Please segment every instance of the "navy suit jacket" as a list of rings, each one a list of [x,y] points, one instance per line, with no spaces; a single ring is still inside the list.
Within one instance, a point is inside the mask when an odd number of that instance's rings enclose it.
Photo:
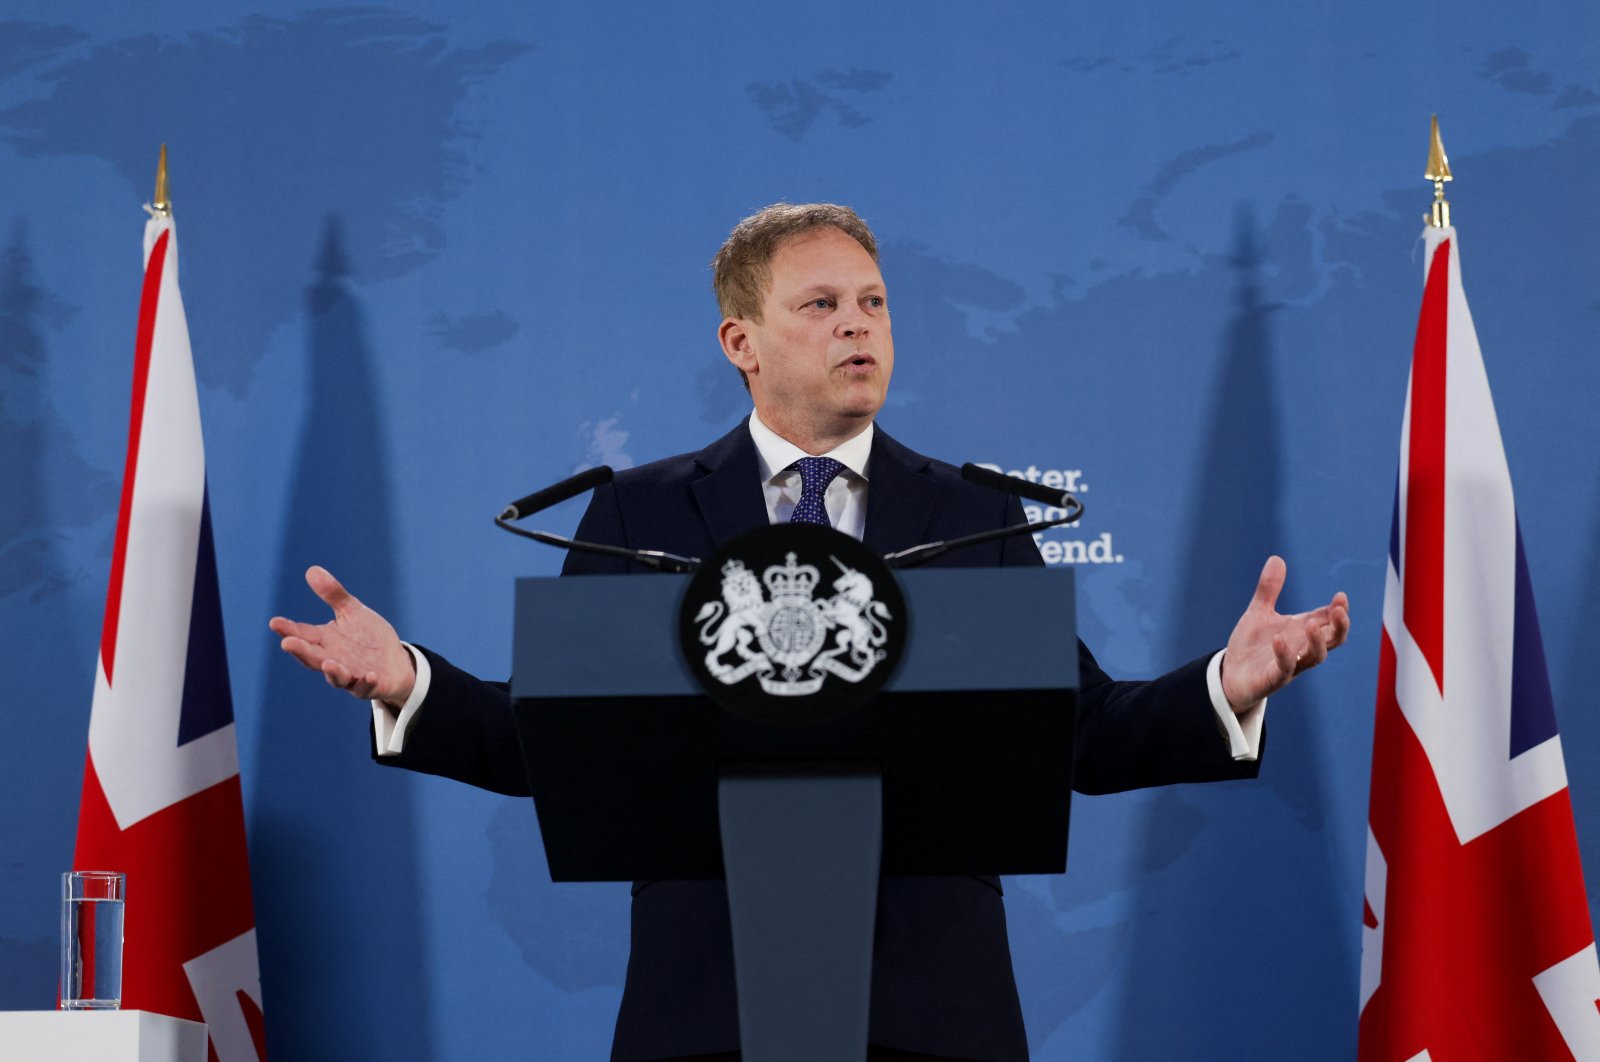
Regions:
[[[1008,1062],[1028,1056],[1006,935],[1000,882],[992,878],[885,878],[880,891],[872,986],[870,1037],[874,1044],[940,1056]],[[714,882],[639,882],[634,887],[631,954],[611,1057],[625,1062],[737,1050],[738,1038],[731,941],[724,886]],[[1259,765],[1233,762],[1209,701],[1204,657],[1148,682],[1113,682],[1079,642],[1080,684],[1073,787],[1082,793],[1103,793],[1156,785],[1254,776]],[[597,490],[576,532],[578,539],[705,557],[739,534],[768,523],[755,445],[744,423],[705,449],[618,473],[614,482]],[[432,669],[431,687],[399,754],[381,761],[519,796],[529,795],[505,684],[481,682],[426,649]],[[879,554],[1023,521],[1018,499],[966,483],[953,466],[921,456],[879,430],[871,450],[864,542]],[[934,563],[953,566],[1043,565],[1032,538],[1017,536],[950,552]],[[643,569],[623,560],[573,552],[563,574],[617,573]]]

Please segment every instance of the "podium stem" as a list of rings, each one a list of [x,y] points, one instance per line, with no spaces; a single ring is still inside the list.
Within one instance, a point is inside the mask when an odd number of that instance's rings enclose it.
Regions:
[[[794,764],[778,772],[725,769],[719,780],[719,812],[733,939],[742,1055],[746,1062],[858,1062],[866,1057],[874,932],[882,848],[882,776],[874,769]]]

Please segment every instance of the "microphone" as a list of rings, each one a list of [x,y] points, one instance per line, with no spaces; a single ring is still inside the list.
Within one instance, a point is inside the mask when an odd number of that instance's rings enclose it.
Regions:
[[[518,520],[553,506],[592,489],[611,482],[615,473],[609,466],[600,465],[586,470],[510,503],[501,513],[500,519],[510,521]]]
[[[685,573],[699,570],[700,558],[685,557],[654,550],[640,550],[600,543],[586,542],[538,530],[530,531],[512,526],[512,522],[519,520],[612,481],[615,474],[610,467],[601,465],[587,470],[512,502],[495,519],[496,525],[513,534],[563,549],[622,558],[660,571]]]
[[[884,559],[893,569],[917,566],[954,549],[1071,523],[1079,519],[1083,511],[1083,504],[1070,493],[1045,487],[1014,476],[1006,475],[972,463],[961,466],[961,474],[968,482],[1039,502],[1061,510],[1064,515],[1034,523],[1024,523],[963,536],[954,539],[923,544],[885,555]]]
[[[1046,487],[1015,476],[1007,475],[973,463],[965,463],[960,470],[962,477],[969,482],[1043,503],[1049,506],[1069,510],[1082,505],[1070,493]]]

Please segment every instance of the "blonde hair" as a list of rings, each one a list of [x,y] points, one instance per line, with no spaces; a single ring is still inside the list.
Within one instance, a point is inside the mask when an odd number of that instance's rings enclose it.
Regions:
[[[868,225],[850,207],[825,203],[800,204],[778,203],[766,207],[738,223],[713,258],[713,289],[723,316],[760,322],[762,303],[771,281],[771,262],[782,243],[795,236],[820,228],[836,228],[857,241],[878,264],[879,256],[876,241]]]

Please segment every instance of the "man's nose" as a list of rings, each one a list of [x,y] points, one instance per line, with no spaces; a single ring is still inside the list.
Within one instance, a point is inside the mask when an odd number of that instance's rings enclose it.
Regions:
[[[868,321],[860,309],[857,307],[842,311],[836,325],[836,333],[842,338],[856,338],[866,334],[868,330]]]

